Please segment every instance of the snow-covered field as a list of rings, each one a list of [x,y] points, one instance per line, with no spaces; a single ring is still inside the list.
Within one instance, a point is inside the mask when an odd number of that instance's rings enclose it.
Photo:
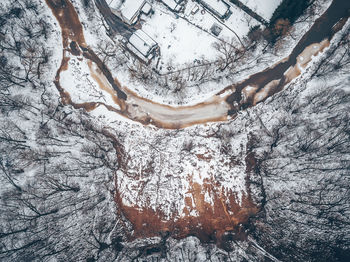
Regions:
[[[185,217],[184,209],[187,205],[185,200],[189,197],[194,204],[196,200],[192,193],[192,183],[198,184],[207,196],[203,202],[212,204],[217,195],[205,186],[212,181],[219,182],[218,190],[224,199],[231,194],[235,194],[238,203],[246,193],[245,180],[245,164],[234,165],[231,158],[221,154],[220,149],[223,145],[220,139],[214,137],[210,138],[204,138],[199,134],[204,134],[213,127],[208,126],[203,128],[191,128],[186,131],[177,132],[159,131],[151,128],[133,129],[124,142],[125,150],[129,153],[128,172],[118,171],[117,187],[123,199],[124,204],[131,207],[136,206],[145,209],[151,208],[155,211],[160,210],[168,218],[172,217],[175,211],[178,217]],[[239,153],[246,141],[246,136],[236,136],[234,140],[228,138],[225,145],[240,159]],[[194,208],[191,216],[199,216],[198,210]],[[146,170],[153,165],[153,174],[148,174]]]
[[[295,25],[294,29],[288,37],[279,44],[279,48],[262,54],[264,48],[263,43],[257,47],[255,51],[245,58],[243,64],[238,63],[234,69],[235,73],[231,72],[224,72],[223,76],[228,75],[225,77],[219,77],[213,81],[206,81],[203,83],[199,83],[187,81],[188,87],[182,90],[180,94],[176,94],[164,87],[153,80],[148,82],[140,81],[135,81],[127,72],[128,66],[120,66],[119,62],[124,58],[117,54],[116,60],[111,60],[106,64],[111,68],[116,68],[111,72],[124,86],[142,96],[155,102],[171,105],[192,105],[202,101],[206,100],[233,82],[237,82],[245,79],[248,75],[256,73],[273,64],[278,62],[281,57],[286,57],[291,51],[302,35],[310,26],[315,19],[331,4],[327,1],[320,1],[317,6],[319,11],[307,21]],[[216,41],[213,35],[200,30],[192,24],[188,24],[186,20],[181,17],[177,19],[169,10],[159,3],[153,5],[155,11],[154,15],[149,18],[141,17],[144,21],[142,27],[148,34],[152,34],[153,28],[157,34],[153,36],[162,44],[161,49],[162,60],[164,64],[167,59],[175,58],[184,61],[189,58],[192,65],[195,58],[201,54],[206,54],[213,57],[215,51],[211,44]],[[97,17],[88,16],[93,19],[91,23],[83,23],[85,29],[84,32],[89,45],[95,48],[101,41],[110,42],[108,37],[103,30],[98,30],[96,25],[99,25],[101,20]],[[191,8],[185,10],[184,16],[190,20],[195,17],[209,17],[214,20],[212,15],[206,12],[204,16],[199,11],[194,15],[190,14]],[[188,31],[194,40],[197,38],[201,40],[194,45],[187,39],[183,35],[177,24]],[[75,2],[81,17],[87,19],[88,17],[84,11],[80,9],[80,2]],[[207,73],[213,78],[221,75],[214,71]],[[167,24],[161,21],[162,17],[166,17]],[[173,44],[168,50],[168,40]],[[185,45],[193,52],[186,52]],[[182,49],[186,56],[179,55]],[[188,6],[197,4],[189,1]],[[232,14],[228,21],[236,17]],[[168,33],[163,33],[158,27]],[[173,27],[175,33],[170,33]],[[212,23],[207,23],[207,28]],[[94,37],[97,33],[98,37]],[[129,65],[133,62],[129,61]]]
[[[162,9],[156,9],[154,14],[141,28],[156,41],[160,47],[161,59],[161,64],[168,65],[173,65],[180,66],[186,63],[193,63],[195,59],[204,60],[214,60],[216,56],[216,53],[212,46],[216,39],[208,33],[204,32],[185,20],[180,18],[176,19],[172,13],[162,11]]]
[[[138,81],[131,78],[129,74],[125,74],[127,67],[121,67],[117,70],[113,71],[114,76],[119,79],[121,83],[137,93],[141,96],[156,102],[171,105],[192,105],[207,99],[211,96],[234,82],[238,82],[244,80],[247,76],[258,72],[278,62],[283,57],[287,57],[295,45],[310,27],[317,17],[323,13],[330,4],[330,1],[321,0],[315,3],[317,12],[306,20],[303,16],[300,18],[302,22],[296,23],[292,29],[290,34],[278,44],[278,48],[271,50],[265,46],[267,43],[263,41],[259,42],[257,48],[247,56],[244,57],[244,63],[238,61],[232,70],[220,73],[211,68],[208,74],[212,78],[199,83],[186,80],[186,88],[182,90],[180,94],[173,93],[173,88],[169,89],[155,81],[158,77],[149,81]],[[201,14],[202,7],[195,2],[189,1],[182,17],[176,18],[169,10],[159,3],[154,3],[155,14],[151,17],[142,17],[143,21],[142,28],[148,32],[161,46],[161,59],[162,71],[167,72],[166,61],[172,60],[172,70],[186,68],[194,65],[193,60],[207,57],[209,59],[218,54],[211,44],[217,42],[213,35],[199,29],[194,25],[201,25],[205,30],[209,30],[213,22],[219,23],[212,15],[207,12]],[[249,30],[249,27],[258,23],[242,11],[237,9],[237,15],[235,7],[231,5],[232,16],[225,23],[231,23],[235,33],[241,37]],[[225,27],[223,29],[219,36],[228,41],[232,38],[236,42],[236,46],[241,47],[234,33]],[[195,41],[192,45],[190,40],[184,38],[179,28],[184,28],[188,34]],[[198,5],[200,9],[196,14],[190,14],[194,5]],[[190,63],[186,65],[177,63],[177,60],[183,62],[187,60]],[[157,27],[163,28],[166,33],[162,33]],[[118,67],[114,63],[110,63],[110,67]],[[167,17],[166,22],[161,20],[162,17]],[[173,33],[169,34],[171,28],[175,28]],[[187,24],[185,18],[193,24]],[[158,33],[152,35],[153,30]],[[181,27],[177,27],[176,24],[181,24]],[[169,41],[172,43],[168,49]],[[236,30],[234,26],[242,31]],[[176,26],[171,26],[173,22]],[[182,38],[183,43],[179,42]],[[154,60],[153,65],[157,62]],[[169,82],[170,88],[172,83]]]
[[[272,16],[272,15],[275,10],[279,5],[282,1],[283,0],[241,0],[241,2],[254,11],[268,21],[269,21]]]
[[[229,6],[232,13],[229,17],[224,20],[220,20],[214,15],[209,12],[201,5],[195,2],[188,2],[184,14],[189,20],[205,30],[209,30],[213,23],[218,23],[223,28],[218,38],[230,38],[238,36],[238,37],[243,38],[248,32],[250,28],[261,23],[251,17],[239,8],[234,5]],[[196,6],[199,6],[199,10],[196,14],[191,14],[191,10]]]
[[[176,15],[170,11],[161,4],[155,2],[153,5],[154,14],[150,17],[143,17],[142,29],[156,41],[160,47],[161,57],[161,65],[172,65],[176,68],[181,67],[185,64],[193,64],[195,60],[206,60],[212,61],[216,59],[218,54],[213,45],[219,39],[229,42],[233,38],[237,42],[237,46],[240,46],[240,40],[245,37],[251,27],[259,24],[257,21],[235,6],[231,6],[232,15],[225,21],[219,19],[214,15],[209,12],[196,2],[189,1],[183,13]],[[218,36],[213,35],[210,30],[214,23],[223,28]],[[198,10],[194,15],[191,11],[198,6]]]
[[[19,17],[9,16],[3,28],[13,34],[5,34],[7,44],[22,43],[22,50],[4,49],[1,54],[10,62],[0,70],[11,68],[0,80],[0,186],[1,261],[204,261],[314,261],[315,251],[326,261],[333,261],[337,254],[347,250],[345,243],[349,242],[349,194],[348,164],[350,160],[349,143],[349,62],[348,49],[350,20],[330,43],[312,44],[298,58],[297,69],[303,72],[288,88],[254,107],[241,111],[234,120],[223,123],[209,123],[178,130],[167,130],[139,124],[108,110],[107,106],[116,105],[107,83],[94,63],[81,56],[69,56],[68,68],[60,73],[60,83],[76,103],[97,102],[104,104],[89,112],[64,104],[54,83],[62,57],[62,42],[59,25],[44,1],[39,1],[38,7],[26,11]],[[211,217],[201,222],[212,222],[210,243],[204,243],[191,234],[174,239],[177,230],[185,227],[170,227],[161,234],[157,230],[152,237],[143,234],[148,228],[147,215],[130,217],[141,222],[140,238],[130,242],[128,237],[137,231],[116,200],[116,193],[122,197],[121,204],[137,211],[159,211],[162,220],[179,220],[186,216],[191,218],[189,225],[204,233],[206,226],[196,219],[209,213]],[[239,234],[224,235],[224,247],[217,245],[220,239],[214,238],[218,228],[213,226],[217,220],[229,218],[223,230],[228,231],[241,211],[246,212],[244,200],[248,195],[261,204],[260,197],[266,200],[257,216],[249,222],[249,227],[241,227],[243,237]],[[288,36],[280,49],[261,55],[261,44],[246,63],[252,62],[257,57],[261,60],[257,66],[238,75],[242,78],[283,58],[313,22],[315,16],[304,23],[298,23],[292,33],[295,38]],[[74,4],[84,25],[88,47],[95,51],[97,43],[110,41],[101,28],[100,17],[85,14],[81,0],[74,0]],[[221,89],[226,82],[210,83],[189,91],[187,101],[192,103],[208,92]],[[41,49],[48,50],[48,60],[34,70],[30,70],[38,61],[23,56],[23,52],[31,42],[36,42],[36,55],[40,57]],[[0,2],[0,14],[12,12],[29,2],[25,0]],[[123,85],[129,85],[127,69],[133,62],[130,58],[130,63],[113,67],[113,61],[105,64],[125,77],[120,79]],[[34,38],[28,36],[27,24],[39,30],[42,26],[47,29]],[[253,164],[246,159],[251,152],[258,163],[255,171],[248,171]],[[154,90],[161,88],[155,84],[148,94],[154,101]],[[156,114],[160,107],[148,107],[146,111]],[[16,80],[9,85],[5,82],[13,73]],[[319,13],[326,8],[329,1],[324,1]],[[135,87],[148,93],[141,83]],[[164,101],[170,98],[160,95],[158,99]],[[311,59],[309,65],[304,68],[303,64]],[[341,45],[344,36],[348,41]],[[25,79],[17,85],[17,79]],[[337,250],[328,253],[324,249]],[[129,99],[136,104],[141,101]],[[337,71],[334,65],[342,66]],[[211,110],[221,113],[216,107]],[[232,202],[239,208],[232,208]],[[30,78],[25,80],[28,71]]]

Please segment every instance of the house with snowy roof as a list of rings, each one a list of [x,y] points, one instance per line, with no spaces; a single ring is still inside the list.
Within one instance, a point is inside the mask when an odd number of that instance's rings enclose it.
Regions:
[[[224,20],[225,19],[226,19],[232,14],[229,4],[221,0],[195,0],[199,3],[205,8],[211,12],[219,18]]]
[[[130,25],[132,25],[136,23],[141,13],[143,13],[147,15],[149,14],[152,8],[150,4],[145,0],[124,0],[126,1],[118,0],[110,0],[108,4],[112,12],[113,13],[119,17],[126,23]]]
[[[138,57],[138,58],[147,63],[149,63],[156,53],[159,48],[157,43],[146,33],[143,30],[139,29],[132,34],[128,40],[126,44],[127,49],[132,53]]]
[[[167,7],[173,11],[178,12],[179,12],[183,9],[184,5],[184,0],[161,0]]]

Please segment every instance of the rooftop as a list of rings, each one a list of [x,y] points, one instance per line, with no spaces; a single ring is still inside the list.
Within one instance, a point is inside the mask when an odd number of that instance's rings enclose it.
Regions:
[[[209,9],[217,14],[220,18],[224,18],[226,16],[230,9],[230,6],[226,3],[221,0],[199,0],[200,4],[201,3]]]
[[[135,48],[146,58],[147,58],[154,47],[157,46],[157,43],[148,35],[143,31],[140,29],[141,30],[137,30],[129,39],[129,43]]]
[[[141,8],[142,8],[146,1],[144,0],[126,0],[122,5],[120,9],[121,12],[124,18],[131,22],[133,22],[133,20],[138,14]]]

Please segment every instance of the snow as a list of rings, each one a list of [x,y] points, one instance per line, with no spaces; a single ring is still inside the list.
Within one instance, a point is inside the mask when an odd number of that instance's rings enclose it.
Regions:
[[[93,127],[102,126],[114,131],[118,140],[124,145],[128,160],[126,170],[108,170],[107,165],[100,162],[95,163],[103,168],[80,168],[87,163],[102,160],[98,157],[87,157],[86,150],[94,145],[96,135],[105,143],[109,140],[95,132],[87,133],[81,125],[76,132],[80,135],[57,134],[59,129],[54,125],[61,123],[68,132],[69,126],[64,125],[64,118],[82,119],[83,110],[73,110],[69,107],[57,107],[54,114],[33,114],[21,109],[7,117],[18,124],[31,139],[28,144],[32,148],[37,148],[49,153],[52,149],[63,156],[49,157],[44,166],[42,161],[31,161],[37,169],[26,169],[22,176],[23,184],[33,181],[33,190],[41,186],[41,182],[52,168],[65,167],[71,176],[67,176],[68,181],[79,184],[81,191],[76,193],[61,192],[54,202],[61,210],[67,210],[63,220],[56,220],[47,226],[45,216],[39,224],[50,229],[59,228],[57,238],[66,240],[73,252],[69,254],[70,259],[77,260],[77,256],[90,252],[91,246],[83,245],[79,249],[79,240],[83,238],[88,242],[96,240],[95,231],[100,227],[112,237],[114,229],[123,228],[115,217],[117,213],[113,199],[114,185],[113,178],[117,179],[117,190],[122,191],[123,202],[131,206],[138,205],[142,208],[150,208],[160,210],[170,217],[176,210],[180,210],[179,217],[183,216],[184,196],[191,196],[189,179],[200,185],[207,183],[206,179],[221,182],[221,197],[228,194],[228,190],[232,190],[239,200],[246,192],[246,170],[244,159],[248,139],[247,135],[253,127],[262,128],[256,118],[260,116],[269,129],[273,126],[275,118],[279,118],[284,112],[285,103],[289,98],[289,93],[285,93],[269,104],[261,104],[255,108],[249,109],[251,116],[246,112],[233,121],[219,124],[211,124],[175,131],[161,130],[134,123],[108,110],[102,105],[84,116],[90,120]],[[82,57],[71,57],[68,70],[61,73],[61,85],[72,94],[72,98],[79,102],[90,100],[113,103],[111,96],[107,91],[101,90],[94,78],[90,76],[91,72],[99,73],[94,63],[90,68]],[[186,254],[189,261],[206,261],[209,257],[214,261],[224,260],[216,247],[201,244],[197,238],[191,237],[182,240],[166,239],[168,261],[173,261]],[[273,202],[276,197],[270,193],[276,190],[284,193],[294,190],[307,189],[310,185],[320,183],[320,179],[303,180],[299,183],[282,179],[276,175],[276,180],[264,183]],[[64,139],[70,142],[63,146],[37,145],[41,142],[48,142],[39,137],[35,139],[35,129],[41,130],[44,121],[49,125],[57,142]],[[102,243],[106,242],[108,247],[103,251],[98,250],[99,260],[108,262],[115,254],[115,250],[103,257],[110,248],[113,239],[98,231]],[[137,244],[124,242],[122,251],[118,253],[117,261],[127,261],[134,247],[135,257],[139,254]],[[311,104],[305,106],[305,122],[327,121],[319,112],[308,115]],[[33,90],[33,93],[21,90],[29,97],[28,102],[40,107],[40,92]],[[52,70],[44,79],[48,91],[54,90],[53,80],[56,70]],[[53,67],[58,67],[63,50],[61,46],[54,48]],[[140,247],[145,247],[147,242],[164,241],[159,238],[137,240]],[[298,142],[298,137],[289,133],[287,125],[284,140]],[[204,202],[212,204],[213,198],[212,191],[204,191]],[[157,106],[148,105],[155,113],[163,114],[166,119],[168,114]],[[183,143],[191,140],[195,146],[189,151],[183,150]],[[233,149],[227,156],[220,151],[223,145],[230,145]],[[245,241],[239,241],[239,247],[233,249],[242,252],[248,249]],[[110,163],[116,159],[114,150],[110,147],[107,162]],[[313,62],[318,59],[312,52],[302,55],[305,61],[311,56]],[[105,218],[115,222],[112,230],[103,223]],[[307,84],[307,89],[319,90],[320,83]],[[223,128],[233,131],[226,138],[220,137]],[[55,116],[61,110],[67,110],[68,114],[63,117]],[[107,200],[95,205],[101,195]],[[42,198],[38,203],[48,204],[48,199]],[[344,78],[333,77],[328,80],[342,81]],[[283,144],[273,150],[283,152]],[[23,242],[31,235],[31,231],[27,235],[23,234]],[[199,216],[194,208],[189,215]],[[255,87],[246,87],[246,93],[252,91]],[[148,163],[152,163],[152,171],[147,171]],[[302,79],[295,88],[302,89]],[[252,239],[248,240],[264,252]],[[37,196],[33,193],[27,196],[31,199]],[[213,108],[206,113],[211,114],[217,109]],[[232,261],[239,261],[229,253]],[[206,159],[198,158],[199,154],[204,155]],[[192,96],[191,103],[199,97]],[[78,199],[84,199],[84,202],[74,202]],[[49,234],[49,242],[55,234]],[[53,48],[54,40],[48,43]],[[39,177],[41,169],[46,171]],[[259,140],[267,139],[265,134]],[[2,185],[3,193],[8,191]],[[173,256],[177,248],[178,256]],[[245,261],[255,261],[246,257]],[[60,43],[57,33],[55,39]],[[221,88],[223,84],[219,83],[217,88]],[[189,111],[194,117],[197,113]],[[192,206],[196,204],[191,197]],[[2,130],[13,131],[6,127]],[[348,87],[348,81],[342,84]],[[143,182],[146,188],[140,188]],[[65,252],[60,253],[56,256],[62,256]],[[322,92],[329,91],[323,87]],[[34,225],[33,229],[41,228]],[[80,151],[85,148],[85,154]],[[81,210],[82,205],[87,206]]]
[[[154,4],[153,8],[156,12],[150,18],[146,18],[142,26],[142,30],[152,37],[157,42],[160,47],[161,59],[160,65],[164,65],[163,70],[169,65],[174,68],[182,67],[187,63],[193,64],[195,60],[201,60],[212,61],[217,58],[217,52],[212,45],[219,40],[209,32],[213,24],[217,24],[223,28],[218,38],[228,40],[232,38],[238,40],[236,36],[243,38],[249,31],[249,27],[259,24],[256,20],[250,17],[237,7],[231,7],[232,14],[224,23],[215,16],[208,12],[198,12],[195,14],[192,13],[193,8],[198,7],[197,2],[188,2],[184,13],[177,17],[172,13],[165,10],[158,5]],[[168,71],[162,71],[165,73]]]
[[[200,14],[203,9],[200,5],[200,11],[193,15],[191,11],[198,3],[189,1],[186,6],[185,12],[177,19],[164,5],[157,2],[153,2],[154,15],[150,17],[146,17],[141,27],[160,45],[161,59],[159,64],[163,66],[163,73],[167,73],[166,65],[169,64],[173,66],[173,70],[193,65],[194,59],[205,61],[206,60],[212,60],[216,58],[215,50],[208,42],[215,43],[214,36],[196,27],[199,26],[208,31],[212,25],[212,22],[219,22],[213,15],[207,12]],[[262,54],[263,45],[259,45],[256,51],[245,58],[244,64],[237,64],[237,66],[229,77],[224,77],[198,84],[189,82],[183,93],[179,95],[152,81],[148,83],[141,83],[132,79],[126,73],[129,67],[112,64],[107,65],[111,68],[119,68],[111,73],[124,85],[141,96],[162,104],[175,105],[193,105],[209,98],[213,95],[234,82],[238,82],[246,78],[246,76],[260,71],[279,61],[281,57],[287,56],[291,51],[296,43],[300,40],[302,33],[308,30],[313,22],[329,5],[330,1],[324,1],[317,6],[318,13],[305,22],[301,17],[302,22],[296,24],[293,34],[293,38],[288,36],[285,41],[281,43],[280,48],[276,50],[269,50]],[[250,17],[245,12],[234,6],[230,6],[233,13],[225,24],[230,23],[238,28],[233,30],[240,36],[244,36],[251,26],[259,23]],[[192,27],[191,32],[198,33],[200,37],[195,34],[191,33],[192,41],[200,44],[194,45],[188,40],[188,46],[181,42],[182,32],[175,29],[172,33],[169,27],[178,24],[187,23],[186,18],[189,22],[188,27]],[[91,32],[91,24],[99,24],[99,19],[91,23],[84,23],[85,35],[87,38],[87,42],[95,44],[96,40]],[[234,33],[224,26],[222,31],[218,37],[226,38],[234,37]],[[144,28],[149,28],[150,32],[154,29],[162,28],[157,34],[153,35]],[[100,34],[103,30],[97,31],[99,38],[103,39],[107,38],[105,34]],[[172,44],[170,49],[165,48],[170,40]],[[218,72],[214,72],[213,77],[218,76]],[[80,12],[80,16],[84,16],[84,12]],[[185,52],[187,47],[191,49]]]
[[[221,154],[220,149],[222,142],[219,138],[209,137],[203,137],[199,134],[215,129],[216,125],[206,127],[192,128],[175,132],[161,130],[149,128],[127,128],[131,131],[124,139],[125,152],[129,152],[128,172],[118,171],[117,187],[123,198],[123,203],[129,206],[137,206],[141,208],[149,208],[162,211],[166,217],[171,217],[174,211],[178,212],[179,217],[183,216],[183,210],[186,205],[185,198],[190,196],[194,209],[189,215],[198,216],[191,192],[192,188],[191,181],[201,186],[211,181],[218,181],[221,185],[223,194],[228,194],[232,190],[239,201],[246,192],[245,169],[245,164],[230,165],[230,156]],[[232,147],[233,154],[238,154],[242,149],[241,144],[245,144],[247,136],[243,135],[237,135],[228,142]],[[212,204],[215,192],[206,190],[202,187],[206,203]],[[191,152],[184,151],[182,144],[192,140],[193,146]],[[152,174],[146,174],[145,169],[151,161],[153,164],[154,170]],[[206,153],[207,159],[200,159],[196,155]],[[139,189],[142,184],[142,190]]]
[[[147,1],[142,8],[142,10],[141,11],[145,14],[149,14],[152,9],[152,7]]]
[[[117,10],[121,7],[122,3],[122,0],[110,0],[106,1],[109,6],[114,9]]]
[[[230,6],[230,12],[233,14],[224,21],[220,20],[214,15],[208,12],[202,12],[206,10],[201,7],[201,11],[193,14],[192,10],[199,5],[195,2],[189,2],[186,7],[185,13],[185,17],[192,23],[206,31],[209,31],[212,25],[216,23],[223,27],[223,31],[220,33],[219,38],[236,38],[236,34],[240,38],[245,37],[251,27],[255,26],[261,24],[253,18],[248,15],[243,11],[239,8],[235,6]]]
[[[129,110],[132,116],[137,118],[141,118],[151,116],[155,121],[159,121],[165,124],[170,126],[175,125],[187,125],[191,123],[196,121],[201,122],[205,119],[218,120],[225,120],[227,112],[230,108],[228,104],[223,100],[215,97],[210,100],[218,102],[216,103],[209,103],[212,101],[205,101],[206,104],[202,107],[194,107],[190,108],[186,107],[176,108],[167,107],[163,105],[149,102],[139,98],[130,96],[127,102],[130,105]]]
[[[142,30],[140,29],[141,30],[137,30],[129,39],[129,43],[135,47],[144,57],[147,57],[148,56],[150,51],[156,46],[156,42],[148,35]]]
[[[207,59],[215,59],[216,54],[211,46],[216,40],[215,38],[192,25],[183,19],[176,19],[173,15],[156,10],[155,15],[143,25],[142,29],[156,41],[160,47],[161,59],[164,65],[168,64],[179,65],[192,62],[196,59],[203,57]]]
[[[126,0],[121,7],[120,10],[124,18],[131,23],[133,23],[135,18],[138,14],[141,9],[145,3],[145,0]]]
[[[141,84],[130,80],[126,75],[121,72],[116,73],[116,77],[126,84],[130,89],[134,90],[142,96],[161,103],[172,105],[192,105],[203,100],[220,91],[222,87],[230,85],[233,82],[238,82],[243,80],[249,75],[254,74],[276,63],[283,57],[287,57],[294,47],[296,43],[300,40],[304,32],[308,31],[313,23],[330,5],[331,1],[323,1],[315,3],[317,12],[314,16],[305,19],[305,15],[300,18],[300,22],[296,23],[294,27],[295,29],[292,33],[279,43],[279,48],[271,50],[269,49],[263,52],[264,47],[264,43],[259,44],[256,50],[249,55],[249,57],[245,57],[244,63],[238,63],[233,73],[230,78],[223,77],[220,81],[216,80],[209,81],[202,83],[198,86],[191,83],[186,89],[183,95],[180,99],[171,92],[166,93],[162,91],[163,87],[158,88],[154,88],[146,83]],[[231,5],[231,10],[233,13],[225,23],[238,17],[240,17],[236,23],[232,22],[241,32],[234,29],[235,32],[242,35],[249,30],[249,20],[246,18],[251,18],[250,25],[251,26],[259,23],[247,15],[241,10]],[[196,2],[188,2],[183,16],[193,23],[209,29],[212,24],[207,22],[215,18],[207,12],[203,15],[199,12],[192,16],[191,11],[196,5]],[[231,38],[233,34],[225,26],[219,37],[223,36],[227,37],[229,31]],[[237,15],[234,13],[237,9]]]
[[[162,2],[170,8],[176,11],[179,11],[181,8],[180,4],[179,6],[178,3],[174,0],[162,0]]]
[[[241,0],[241,2],[254,11],[268,21],[270,20],[275,10],[279,5],[282,1],[283,0]]]
[[[223,0],[200,0],[199,2],[201,3],[210,10],[219,15],[220,18],[224,18],[227,14],[229,12],[230,6],[222,1]]]
[[[120,109],[118,105],[113,98],[114,94],[114,91],[112,87],[111,88],[108,81],[103,75],[98,73],[98,69],[96,64],[92,63],[90,67],[85,59],[80,62],[80,58],[72,56],[68,63],[69,69],[61,72],[60,77],[60,81],[61,85],[70,95],[73,102],[77,103],[94,102],[101,103],[112,106],[117,109]],[[98,78],[101,83],[105,88],[103,90],[97,81]],[[109,86],[110,90],[107,89]]]

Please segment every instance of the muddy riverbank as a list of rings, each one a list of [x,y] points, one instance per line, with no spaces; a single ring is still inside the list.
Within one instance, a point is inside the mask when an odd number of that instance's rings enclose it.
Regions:
[[[328,9],[304,35],[288,57],[283,59],[275,65],[249,77],[245,80],[227,87],[209,99],[193,106],[174,107],[156,103],[148,99],[143,98],[122,85],[102,61],[86,43],[82,26],[75,8],[68,0],[45,0],[59,23],[62,31],[63,55],[61,65],[57,72],[54,82],[60,94],[63,103],[71,105],[75,108],[83,108],[89,112],[100,106],[104,106],[110,111],[146,125],[151,124],[159,128],[178,129],[197,124],[203,124],[216,121],[225,121],[229,119],[229,115],[234,115],[240,110],[256,105],[282,89],[290,82],[301,74],[302,69],[306,67],[312,58],[328,47],[334,34],[342,28],[349,16],[350,1],[334,0]],[[121,193],[116,190],[115,199],[121,216],[125,217],[133,226],[133,232],[128,238],[132,240],[139,237],[149,237],[167,233],[176,238],[182,238],[193,234],[206,243],[214,241],[220,246],[224,245],[225,232],[231,232],[235,239],[245,238],[245,234],[240,231],[240,225],[247,223],[250,217],[257,213],[259,209],[251,199],[249,194],[245,195],[239,205],[233,193],[223,193],[222,188],[216,185],[216,181],[207,181],[202,185],[189,181],[192,188],[192,200],[185,198],[184,217],[178,217],[175,212],[173,217],[167,220],[161,213],[148,208],[124,205]],[[74,102],[72,95],[65,90],[60,81],[61,72],[69,70],[69,60],[74,57],[78,57],[79,61],[87,64],[91,76],[100,89],[111,95],[114,105],[94,101],[81,103]],[[204,200],[205,192],[212,196],[213,204],[209,204]],[[248,157],[246,166],[251,166],[254,159]],[[122,166],[122,154],[118,152],[119,161]],[[190,216],[194,210],[200,215]],[[252,170],[247,170],[248,175]]]
[[[111,110],[128,118],[146,125],[151,124],[160,128],[177,129],[197,124],[203,124],[208,122],[223,121],[227,120],[229,115],[234,115],[240,110],[245,109],[265,100],[272,95],[280,91],[291,81],[300,75],[300,68],[305,67],[310,60],[303,57],[310,57],[323,51],[336,32],[340,30],[349,16],[350,1],[334,0],[326,12],[317,19],[309,31],[305,33],[288,57],[283,59],[277,64],[249,77],[245,80],[227,87],[206,101],[193,106],[174,107],[160,104],[141,97],[120,84],[117,79],[113,78],[109,69],[86,44],[82,27],[78,16],[72,4],[67,0],[45,0],[62,28],[63,60],[67,59],[66,52],[70,52],[71,55],[81,55],[95,64],[99,69],[100,75],[95,74],[93,78],[108,79],[100,82],[107,86],[103,88],[113,89],[117,98],[115,101],[118,105],[118,109],[107,106]],[[67,96],[67,92],[61,92],[65,89],[60,84],[59,79],[60,71],[57,71],[56,84],[61,94]],[[93,102],[86,103],[87,109],[91,110]],[[68,103],[73,104],[71,99],[64,99]],[[84,102],[77,107],[84,108]]]
[[[334,34],[342,28],[349,16],[350,1],[334,0],[326,12],[317,20],[311,28],[301,39],[288,57],[283,59],[275,65],[249,77],[244,81],[230,85],[211,98],[196,105],[192,106],[173,107],[156,103],[148,99],[143,98],[122,85],[102,61],[86,43],[81,23],[73,5],[67,0],[45,0],[59,23],[62,31],[63,55],[61,65],[57,72],[54,82],[60,94],[63,103],[71,105],[75,108],[83,108],[89,112],[100,106],[104,106],[110,111],[146,125],[151,124],[160,128],[178,129],[197,124],[204,124],[209,122],[229,120],[229,115],[234,115],[240,110],[256,105],[282,89],[290,82],[301,74],[301,69],[305,68],[312,58],[328,47]],[[184,210],[174,210],[174,217],[165,218],[161,212],[142,207],[124,205],[121,192],[116,189],[115,199],[121,216],[127,219],[133,226],[133,230],[127,239],[132,240],[139,237],[150,237],[168,234],[176,238],[183,238],[193,234],[204,242],[216,242],[220,247],[225,247],[225,238],[243,239],[247,236],[241,229],[244,224],[259,211],[259,207],[252,200],[249,193],[242,198],[240,205],[233,193],[224,193],[221,186],[216,181],[208,180],[201,186],[190,179],[191,197],[184,198],[185,205]],[[69,60],[73,57],[78,57],[80,62],[87,64],[90,74],[101,90],[110,94],[115,105],[108,105],[101,102],[94,102],[76,103],[72,97],[61,84],[60,79],[61,72],[69,70]],[[252,171],[252,167],[256,164],[253,154],[247,154],[246,163],[248,176]],[[122,146],[116,142],[115,147],[117,151],[119,163],[123,167],[123,157]],[[205,200],[205,194],[212,195],[212,204],[208,204]],[[192,211],[198,212],[198,216],[191,216]],[[105,136],[114,137],[110,133]],[[185,215],[179,217],[179,212]]]

